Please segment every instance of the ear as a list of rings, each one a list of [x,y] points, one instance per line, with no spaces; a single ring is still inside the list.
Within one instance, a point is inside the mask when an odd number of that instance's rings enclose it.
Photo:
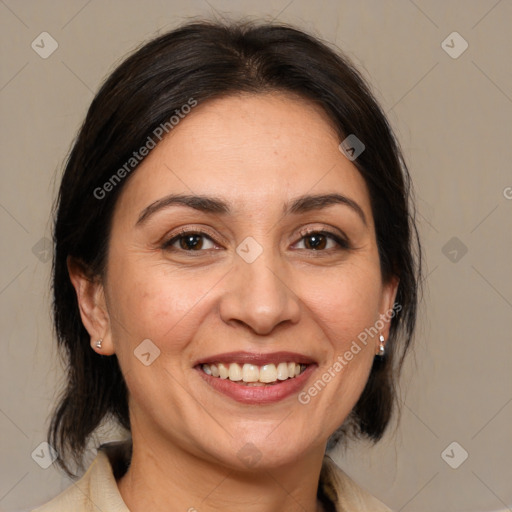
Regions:
[[[75,259],[68,256],[67,261],[67,266],[70,279],[76,292],[82,322],[91,337],[90,343],[93,350],[102,355],[111,355],[115,352],[113,347],[109,316],[106,303],[103,285],[99,276],[91,276],[83,264]],[[102,340],[101,347],[97,347],[96,342],[100,339]]]
[[[389,279],[389,281],[383,284],[382,294],[379,320],[376,322],[380,325],[384,324],[379,334],[384,336],[384,344],[386,343],[389,337],[390,324],[392,319],[402,308],[400,304],[395,305],[395,301],[399,283],[399,279],[396,275]],[[381,340],[377,339],[375,350],[376,355],[379,351],[378,349]]]

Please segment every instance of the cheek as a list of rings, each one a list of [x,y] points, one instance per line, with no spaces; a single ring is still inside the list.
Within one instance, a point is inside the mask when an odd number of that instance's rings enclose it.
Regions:
[[[324,346],[329,347],[318,378],[328,384],[319,383],[315,386],[323,391],[319,392],[311,388],[306,392],[315,395],[316,407],[322,409],[328,426],[334,430],[340,424],[356,403],[367,381],[374,357],[375,342],[372,334],[368,334],[379,317],[380,291],[380,269],[374,265],[349,265],[341,271],[333,272],[314,280],[303,279],[304,290],[309,290],[309,294],[303,294],[316,324],[327,342]]]
[[[114,342],[118,353],[131,353],[142,340],[150,339],[161,349],[162,355],[178,353],[188,344],[200,322],[199,316],[203,313],[204,307],[202,299],[213,286],[216,279],[211,280],[207,275],[200,279],[186,273],[182,274],[176,271],[168,271],[161,265],[144,265],[126,262],[111,272],[110,301],[109,309],[118,322],[113,321]]]
[[[331,272],[318,279],[303,278],[303,296],[308,307],[312,310],[318,324],[324,329],[334,348],[341,351],[353,340],[357,339],[358,335],[374,324],[379,317],[379,307],[381,298],[380,273],[369,266],[363,268],[353,265],[338,272]]]

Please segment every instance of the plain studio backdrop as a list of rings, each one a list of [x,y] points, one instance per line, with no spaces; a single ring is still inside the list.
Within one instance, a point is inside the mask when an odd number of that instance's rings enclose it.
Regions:
[[[401,384],[402,413],[400,427],[391,429],[374,449],[362,442],[344,453],[338,450],[332,456],[351,476],[397,512],[475,512],[512,510],[512,371],[512,262],[512,31],[512,2],[508,0],[415,0],[257,0],[251,1],[203,0],[77,0],[29,1],[1,0],[0,5],[1,62],[0,93],[2,127],[0,215],[2,239],[0,278],[1,327],[0,388],[0,509],[25,510],[54,496],[71,483],[51,465],[45,470],[37,461],[52,406],[63,379],[51,327],[49,281],[51,261],[51,206],[67,151],[101,82],[125,54],[149,38],[194,17],[260,18],[294,24],[313,33],[344,51],[369,80],[403,146],[415,186],[419,225],[425,252],[426,288],[413,352],[407,361]],[[103,438],[116,435],[106,430]]]

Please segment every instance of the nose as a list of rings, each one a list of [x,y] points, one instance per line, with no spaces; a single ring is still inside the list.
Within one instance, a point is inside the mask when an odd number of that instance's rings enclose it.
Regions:
[[[288,323],[292,325],[298,323],[300,315],[300,299],[293,290],[290,274],[278,261],[278,257],[271,254],[272,250],[264,250],[262,254],[250,264],[237,256],[235,258],[234,267],[228,275],[225,292],[220,303],[220,315],[223,321],[228,324],[241,324],[258,335],[268,335],[279,325]]]

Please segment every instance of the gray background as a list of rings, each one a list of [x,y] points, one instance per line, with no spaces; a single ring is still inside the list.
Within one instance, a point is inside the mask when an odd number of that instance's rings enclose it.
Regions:
[[[99,84],[126,53],[151,36],[171,28],[191,16],[210,16],[218,12],[236,18],[247,15],[297,24],[343,49],[368,77],[403,146],[415,184],[420,227],[426,254],[426,288],[414,353],[407,362],[401,385],[402,421],[373,449],[363,443],[345,453],[335,452],[335,459],[357,480],[397,512],[512,510],[512,445],[509,427],[512,423],[512,347],[511,343],[512,275],[510,254],[512,247],[512,140],[511,1],[377,0],[353,1],[262,0],[250,1],[203,0],[89,1],[0,1],[1,73],[0,77],[2,185],[0,199],[2,246],[0,273],[1,330],[0,385],[0,509],[18,510],[42,503],[70,484],[53,466],[43,470],[30,455],[44,439],[48,416],[63,378],[53,338],[49,312],[49,259],[50,210],[65,156]],[[440,44],[456,30],[469,45],[465,52],[453,59]],[[30,45],[33,41],[48,52],[51,41],[40,33],[47,32],[59,43],[56,51],[44,60]],[[445,42],[453,56],[463,50],[463,41],[452,36]],[[469,457],[455,470],[462,460],[465,450]]]

